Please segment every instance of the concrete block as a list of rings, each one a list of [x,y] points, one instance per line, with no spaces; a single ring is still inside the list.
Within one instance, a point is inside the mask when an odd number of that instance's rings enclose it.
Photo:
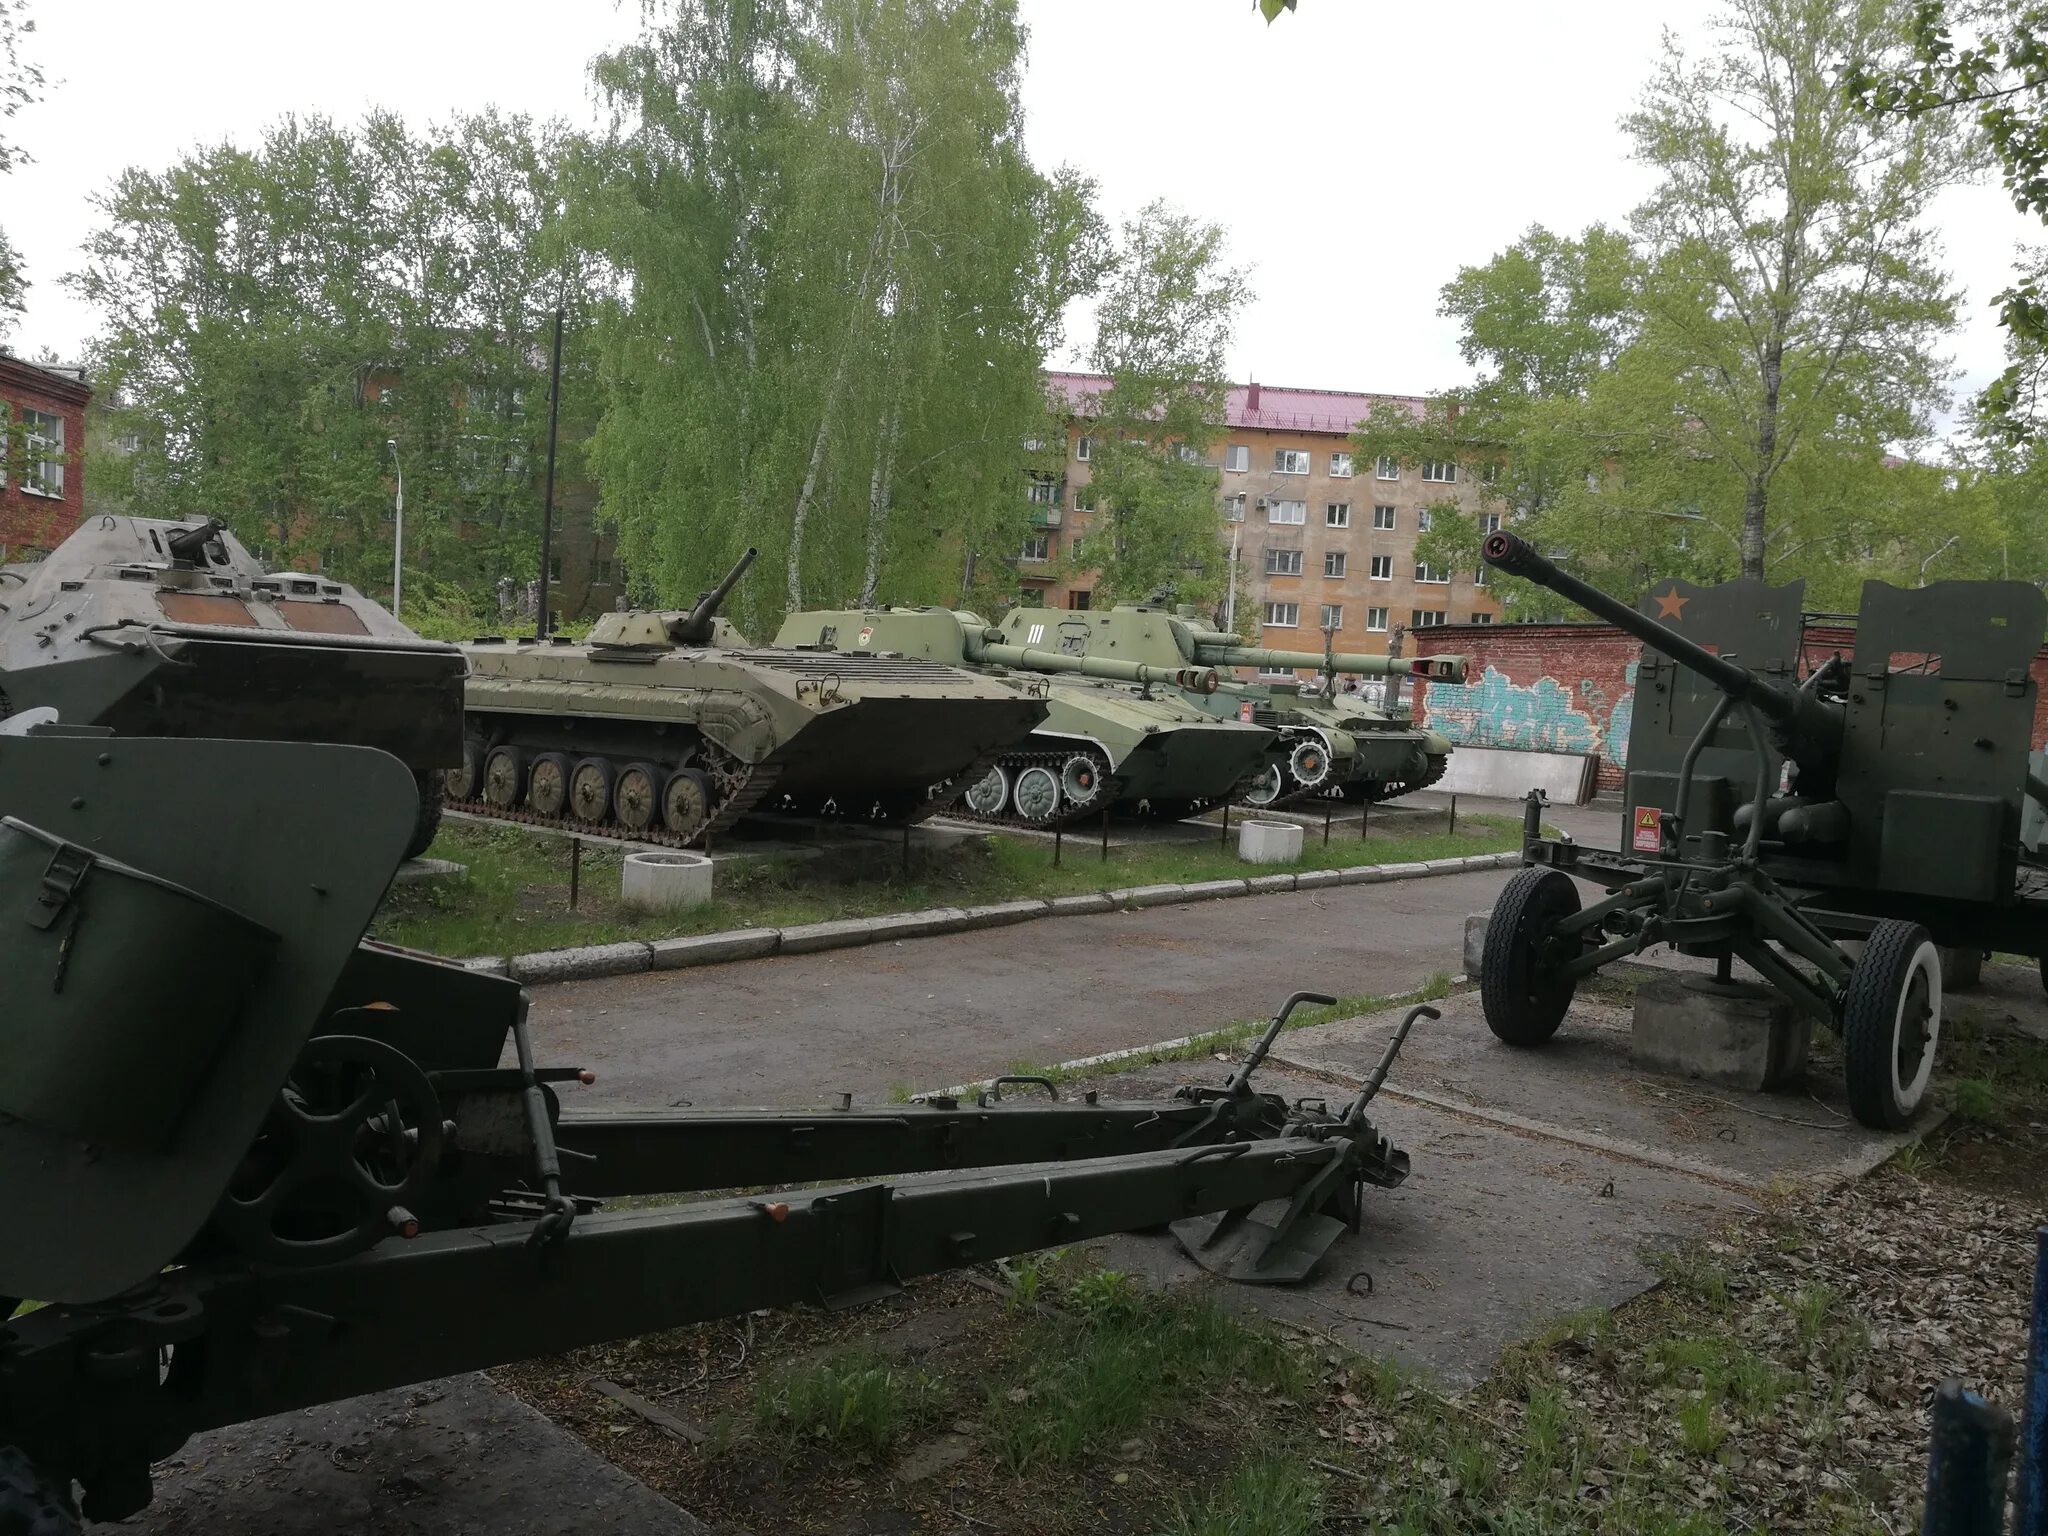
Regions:
[[[1339,870],[1340,885],[1355,885],[1381,882],[1389,878],[1386,867],[1377,865],[1349,867]]]
[[[509,974],[518,981],[529,984],[598,978],[647,971],[651,966],[651,945],[638,941],[624,941],[605,945],[585,946],[533,953],[512,957],[509,963]]]
[[[1791,1005],[1760,987],[1717,988],[1708,978],[1665,973],[1643,980],[1636,989],[1631,1037],[1631,1059],[1644,1069],[1697,1079],[1750,1093],[1802,1087],[1811,1023]]]
[[[1291,892],[1295,890],[1297,877],[1290,873],[1249,878],[1245,883],[1252,895],[1282,892]]]
[[[1051,910],[1048,900],[1036,898],[962,908],[962,929],[977,929],[1011,924],[1030,920],[1047,914]]]
[[[1942,948],[1938,951],[1942,973],[1943,985],[1946,990],[1959,992],[1974,989],[1981,984],[1984,953],[1976,948]]]
[[[1088,893],[1049,899],[1048,905],[1050,912],[1057,916],[1064,916],[1105,913],[1115,910],[1116,904],[1107,893]]]
[[[760,928],[728,931],[656,941],[651,944],[651,968],[655,970],[676,969],[763,957],[776,952],[781,936],[779,929]]]
[[[509,975],[509,962],[505,956],[479,956],[460,960],[462,969],[496,975]]]
[[[1341,871],[1333,869],[1302,871],[1296,877],[1296,888],[1302,890],[1338,886],[1341,882]]]
[[[1462,856],[1424,861],[1423,868],[1426,873],[1433,875],[1465,872],[1471,867],[1470,862]]]
[[[467,865],[458,862],[435,858],[414,858],[402,862],[394,873],[391,884],[400,886],[459,880],[467,876]]]
[[[707,856],[680,850],[652,850],[627,853],[621,865],[621,902],[630,909],[647,912],[674,912],[709,903],[713,895],[713,864]]]
[[[936,933],[957,931],[969,925],[964,911],[950,908],[829,921],[782,928],[778,953],[792,955],[913,938]]]
[[[1298,822],[1252,818],[1239,823],[1236,854],[1241,861],[1259,864],[1291,863],[1300,860],[1305,828]]]
[[[1464,973],[1469,977],[1479,977],[1481,970],[1486,935],[1491,911],[1471,914],[1465,918],[1463,944],[1463,959]]]
[[[1140,908],[1177,903],[1183,900],[1185,887],[1179,884],[1156,884],[1133,888],[1126,888],[1108,893],[1117,906],[1124,908],[1136,907]]]
[[[1452,755],[1447,773],[1434,787],[1437,791],[1519,800],[1532,788],[1543,788],[1553,804],[1584,805],[1594,794],[1598,758],[1591,755],[1459,745]]]
[[[1241,879],[1224,879],[1189,883],[1179,887],[1182,901],[1198,901],[1236,897],[1246,894],[1247,882]]]
[[[1383,879],[1394,880],[1420,877],[1430,872],[1425,864],[1420,862],[1386,864],[1380,867]]]

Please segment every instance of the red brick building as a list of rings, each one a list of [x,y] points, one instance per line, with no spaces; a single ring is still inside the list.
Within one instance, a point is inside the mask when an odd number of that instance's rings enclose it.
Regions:
[[[84,411],[92,393],[80,370],[40,366],[0,352],[0,426],[4,426],[4,453],[0,453],[0,562],[34,559],[56,546],[77,527],[83,514]]]

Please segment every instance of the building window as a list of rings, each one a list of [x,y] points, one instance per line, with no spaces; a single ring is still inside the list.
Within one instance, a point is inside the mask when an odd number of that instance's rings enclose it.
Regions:
[[[1037,588],[1025,588],[1018,595],[1015,606],[1025,608],[1039,608],[1044,606],[1044,594],[1042,590]]]
[[[1326,551],[1323,561],[1323,575],[1327,578],[1340,578],[1345,577],[1348,559],[1347,553],[1343,551]]]
[[[1418,629],[1443,625],[1448,620],[1444,610],[1411,610],[1411,628]]]
[[[1417,510],[1417,533],[1428,533],[1432,529],[1433,517],[1431,511],[1427,508],[1422,508]]]
[[[1330,456],[1329,472],[1332,477],[1347,478],[1353,474],[1353,462],[1351,453],[1347,451],[1333,451]]]
[[[1320,628],[1324,630],[1341,630],[1343,623],[1343,610],[1341,605],[1323,604],[1320,609]]]
[[[1347,528],[1351,525],[1349,521],[1350,507],[1348,503],[1326,504],[1326,526],[1333,528]]]
[[[1396,509],[1390,505],[1375,505],[1373,512],[1373,529],[1381,531],[1393,531],[1396,527]]]
[[[1265,572],[1269,575],[1299,576],[1302,572],[1303,551],[1295,549],[1268,548],[1265,553]]]
[[[1480,468],[1480,483],[1491,487],[1497,483],[1501,466],[1498,462],[1488,462]]]
[[[1488,568],[1482,563],[1475,571],[1473,577],[1473,585],[1482,588],[1488,586]]]
[[[1487,612],[1475,612],[1471,617],[1469,622],[1476,625],[1491,625],[1494,621],[1494,615]]]
[[[1088,590],[1077,590],[1069,592],[1069,610],[1081,611],[1091,609],[1092,592]]]
[[[1299,604],[1292,602],[1267,602],[1265,606],[1264,624],[1268,627],[1298,627],[1299,617]]]
[[[1243,492],[1224,496],[1222,504],[1224,521],[1241,524],[1245,519],[1247,497]]]
[[[1456,464],[1451,461],[1426,461],[1422,462],[1422,478],[1425,482],[1444,483],[1456,483]]]
[[[1226,449],[1224,464],[1225,471],[1237,473],[1245,472],[1248,468],[1248,446],[1241,444],[1230,444]]]
[[[1076,439],[1075,448],[1075,457],[1078,461],[1087,462],[1091,459],[1092,449],[1092,437],[1085,435],[1081,435]]]
[[[1304,475],[1310,473],[1310,455],[1306,450],[1286,449],[1275,449],[1274,454],[1273,472],[1281,474]]]
[[[1392,580],[1392,561],[1390,555],[1374,555],[1370,557],[1369,574],[1371,580]]]
[[[1481,538],[1500,529],[1502,522],[1502,514],[1497,512],[1480,513],[1477,519],[1477,529]]]
[[[600,559],[593,562],[591,580],[593,585],[610,587],[617,585],[619,580],[618,563],[615,559]]]
[[[1399,468],[1397,460],[1390,456],[1379,456],[1376,461],[1376,478],[1383,480],[1396,480],[1399,476]]]
[[[21,413],[24,459],[21,489],[26,492],[61,498],[64,483],[62,458],[64,448],[63,417],[23,408]]]
[[[1056,507],[1060,504],[1059,485],[1057,478],[1052,475],[1033,473],[1027,491],[1028,500],[1034,504],[1047,507]]]
[[[1050,557],[1050,535],[1041,533],[1028,535],[1023,539],[1019,559],[1024,562],[1041,563],[1048,561]]]
[[[1306,501],[1294,500],[1271,501],[1268,505],[1268,524],[1281,525],[1305,525],[1306,509]]]
[[[563,566],[562,557],[558,555],[550,558],[548,569],[548,579],[551,584],[559,584],[563,578]]]
[[[1388,609],[1384,607],[1369,607],[1367,611],[1366,628],[1368,632],[1385,632],[1388,627]]]
[[[1415,582],[1429,584],[1448,584],[1450,577],[1448,570],[1441,571],[1423,562],[1418,561],[1413,569]]]

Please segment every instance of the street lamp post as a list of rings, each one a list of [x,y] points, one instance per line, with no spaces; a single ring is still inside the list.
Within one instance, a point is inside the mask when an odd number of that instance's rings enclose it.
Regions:
[[[392,592],[392,611],[394,618],[399,615],[401,607],[402,585],[403,513],[403,474],[396,439],[387,439],[387,447],[391,455],[396,477],[393,585]]]

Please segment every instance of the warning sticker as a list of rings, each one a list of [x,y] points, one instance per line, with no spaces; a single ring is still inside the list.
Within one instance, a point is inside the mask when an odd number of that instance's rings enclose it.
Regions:
[[[1661,849],[1661,819],[1663,812],[1659,807],[1639,806],[1634,810],[1632,846],[1634,852],[1658,853]]]
[[[873,632],[872,626],[865,626],[859,631],[858,643],[862,645],[866,645],[870,643]]]
[[[1254,707],[1253,702],[1249,700],[1242,700],[1238,708],[1238,718],[1242,723],[1253,723]]]

